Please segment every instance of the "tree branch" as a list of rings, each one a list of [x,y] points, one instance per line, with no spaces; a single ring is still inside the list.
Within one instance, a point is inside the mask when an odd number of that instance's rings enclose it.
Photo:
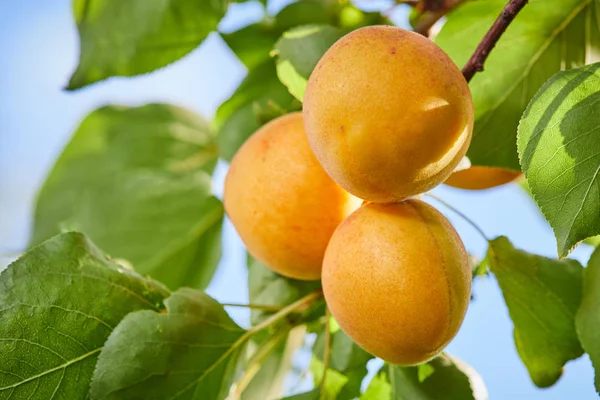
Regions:
[[[489,54],[509,25],[520,11],[528,2],[528,0],[510,0],[492,26],[481,41],[473,54],[462,69],[462,72],[468,83],[477,72],[483,71],[484,64]]]

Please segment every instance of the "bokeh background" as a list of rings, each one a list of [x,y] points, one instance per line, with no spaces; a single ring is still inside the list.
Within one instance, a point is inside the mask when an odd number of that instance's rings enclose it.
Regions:
[[[139,105],[150,102],[165,102],[183,106],[211,119],[220,103],[228,97],[246,74],[245,68],[234,56],[217,34],[213,34],[196,50],[171,66],[147,75],[133,78],[114,78],[74,92],[62,90],[77,62],[79,45],[76,28],[71,16],[71,0],[1,0],[0,5],[0,271],[22,252],[28,242],[36,193],[53,163],[79,123],[91,110],[108,103]],[[567,399],[584,400],[597,398],[593,385],[594,374],[588,355],[567,364],[563,376],[554,387],[543,390],[534,386],[518,356],[513,341],[512,325],[498,285],[491,276],[476,281],[474,288],[475,297],[461,331],[447,350],[470,364],[482,375],[492,399],[562,400]],[[556,257],[555,241],[551,230],[527,195],[516,185],[507,186],[478,194],[442,187],[435,190],[436,194],[467,214],[491,237],[506,235],[519,248],[546,256]],[[226,221],[222,262],[207,292],[221,302],[247,302],[246,272],[244,248],[231,225]],[[221,32],[229,32],[261,19],[264,11],[257,1],[233,5],[220,27]],[[470,252],[483,257],[487,244],[469,225],[444,207],[433,202],[455,224]],[[365,9],[389,9],[393,1],[364,0],[355,3]],[[227,165],[221,162],[217,170],[214,190],[220,196]],[[400,25],[406,24],[407,9],[398,6],[390,16]],[[571,256],[585,263],[593,249],[581,245]],[[248,312],[232,309],[232,316],[241,324],[248,325]],[[268,12],[274,13],[290,1],[270,1]],[[300,354],[295,364],[307,363],[308,356]],[[289,381],[289,386],[300,389],[308,383],[298,386]],[[376,371],[377,362],[369,370]]]

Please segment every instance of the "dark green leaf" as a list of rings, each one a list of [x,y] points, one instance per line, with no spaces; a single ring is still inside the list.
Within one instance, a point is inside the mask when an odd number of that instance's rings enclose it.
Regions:
[[[216,114],[215,121],[216,128],[219,132],[219,146],[220,156],[226,160],[230,161],[241,145],[258,129],[270,120],[289,112],[299,110],[301,105],[278,80],[274,60],[268,60],[251,71],[231,97],[219,107]]]
[[[279,306],[283,307],[292,303],[319,288],[321,284],[320,281],[308,281],[296,280],[284,277],[272,271],[251,256],[248,256],[248,283],[250,303],[271,306]],[[270,314],[259,310],[252,310],[251,315],[251,321],[253,325],[258,324]]]
[[[217,25],[225,13],[228,2],[223,0],[200,1],[192,0],[167,0],[163,1],[151,0],[74,0],[74,15],[80,35],[80,55],[79,64],[68,85],[68,89],[75,89],[114,76],[131,76],[149,72],[169,64],[179,59],[197,47]]]
[[[600,290],[600,249],[596,249],[592,255],[584,272],[583,289],[583,295],[581,304],[576,316],[576,326],[579,339],[583,348],[589,355],[596,371],[595,378],[595,383],[596,391],[600,394]]]
[[[333,23],[338,15],[340,8],[337,3],[330,3],[319,0],[304,0],[299,2],[295,2],[286,6],[275,17],[269,17],[258,23],[247,26],[237,31],[221,35],[230,48],[247,67],[251,70],[269,59],[271,51],[282,33],[295,26],[309,24],[324,24]],[[360,15],[365,14],[359,10]]]
[[[284,387],[284,381],[288,373],[292,366],[292,358],[296,351],[302,344],[305,332],[305,327],[300,326],[293,329],[286,338],[266,359],[261,365],[259,370],[242,394],[241,400],[256,400],[275,399],[281,397]]]
[[[279,29],[273,24],[262,22],[250,25],[234,32],[221,35],[227,44],[245,66],[251,70],[264,62],[270,58],[270,53],[273,47],[280,35]]]
[[[473,140],[467,154],[472,164],[502,167],[519,170],[516,142],[517,127],[521,116],[529,101],[546,80],[559,70],[581,66],[597,59],[600,42],[599,24],[600,18],[598,0],[531,0],[511,24],[491,53],[485,64],[485,70],[475,75],[470,84],[475,106],[475,124]],[[506,4],[506,0],[469,1],[449,15],[446,23],[435,40],[452,58],[459,66],[463,66],[501,11]]]
[[[309,76],[324,53],[342,36],[342,32],[334,27],[326,25],[306,25],[296,27],[284,33],[275,46],[275,54],[277,54],[277,73],[280,80],[296,98],[302,101]]]
[[[153,311],[140,311],[132,313],[125,317],[109,337],[98,360],[90,389],[91,399],[139,399],[150,400],[179,399],[218,400],[227,398],[236,371],[239,358],[248,337],[245,330],[236,325],[217,302],[202,292],[184,288],[173,293],[165,302],[166,310],[160,313]]]
[[[211,195],[210,175],[217,161],[215,138],[204,120],[193,114],[177,107],[162,105],[149,105],[140,108],[105,107],[95,111],[84,120],[56,163],[40,192],[37,204],[32,242],[37,243],[64,229],[84,231],[104,250],[114,257],[125,259],[133,265],[137,271],[154,276],[173,288],[183,285],[204,288],[210,280],[220,257],[220,229],[223,213],[222,203]]]
[[[167,290],[159,284],[141,277],[111,262],[84,236],[78,233],[66,233],[55,237],[30,250],[0,274],[0,399],[49,399],[54,397],[66,399],[85,398],[98,356],[106,340],[120,322],[128,313],[146,309],[156,313],[163,308],[163,299],[169,295]]]
[[[360,395],[361,382],[367,374],[367,363],[374,357],[355,344],[343,331],[338,329],[331,335],[330,352],[329,368],[347,377],[347,381],[337,394],[336,400],[350,400],[355,398]],[[325,332],[323,331],[317,338],[313,348],[313,354],[321,361],[323,361],[324,348],[325,342]]]
[[[578,340],[575,325],[575,315],[581,301],[582,291],[582,266],[575,260],[566,259],[561,261],[530,254],[514,248],[507,238],[500,237],[490,242],[488,253],[489,264],[498,281],[514,325],[514,336],[517,350],[536,386],[546,387],[555,383],[560,377],[565,363],[582,355],[583,351]]]
[[[564,257],[582,240],[600,233],[600,115],[597,110],[600,99],[600,62],[589,66],[558,73],[548,81],[536,95],[528,107],[519,125],[518,146],[522,167],[535,200],[552,227],[556,236],[559,256]]]
[[[405,367],[397,367],[386,364],[373,379],[368,388],[360,400],[484,400],[488,400],[488,393],[482,379],[476,371],[460,360],[445,354],[443,354],[423,365],[429,365],[427,376],[423,380],[423,366]]]

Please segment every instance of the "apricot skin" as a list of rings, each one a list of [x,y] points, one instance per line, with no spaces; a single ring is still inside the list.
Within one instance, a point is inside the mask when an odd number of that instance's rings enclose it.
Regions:
[[[393,364],[402,365],[415,365],[433,358],[453,339],[462,323],[470,299],[471,289],[471,268],[463,243],[449,221],[433,207],[419,200],[411,200],[398,203],[385,204],[371,203],[364,205],[352,214],[337,228],[326,251],[322,279],[325,297],[330,311],[346,334],[367,351]]]
[[[521,177],[523,174],[519,172],[501,168],[480,166],[473,166],[469,168],[455,172],[443,183],[445,184],[457,188],[468,190],[483,190],[492,188],[506,184],[514,181]]]
[[[304,120],[311,146],[322,165],[338,184],[357,197],[374,202],[393,202],[427,191],[443,182],[450,175],[465,153],[470,143],[473,125],[473,105],[468,85],[457,66],[438,46],[423,36],[399,28],[386,26],[369,26],[354,31],[337,41],[322,57],[309,79],[303,103]]]
[[[224,193],[224,206],[231,221],[251,254],[277,273],[293,278],[307,280],[320,280],[323,256],[331,235],[342,220],[359,205],[354,198],[342,189],[327,175],[318,162],[309,146],[303,125],[301,113],[293,113],[279,118],[265,125],[246,141],[232,160],[225,182]]]

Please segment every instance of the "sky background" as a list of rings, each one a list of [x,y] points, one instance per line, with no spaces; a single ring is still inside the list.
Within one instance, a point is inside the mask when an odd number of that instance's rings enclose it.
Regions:
[[[171,103],[189,108],[210,119],[220,103],[231,94],[247,72],[218,36],[213,34],[195,51],[169,67],[141,77],[112,79],[75,92],[62,91],[76,65],[78,56],[78,36],[71,16],[71,0],[2,0],[0,4],[0,270],[25,247],[29,236],[36,192],[57,157],[79,123],[89,112],[105,104],[139,105],[152,102]],[[474,286],[475,299],[470,306],[462,329],[446,351],[468,362],[482,375],[492,399],[533,400],[596,399],[593,383],[594,372],[587,356],[568,363],[563,376],[554,387],[542,390],[532,384],[514,346],[511,321],[496,282],[492,277],[478,280]],[[468,215],[491,237],[506,235],[519,248],[550,257],[556,257],[556,245],[552,232],[533,204],[516,184],[477,193],[442,187],[434,192]],[[222,302],[247,302],[245,255],[243,246],[230,224],[226,223],[224,231],[224,252],[221,265],[207,292]],[[220,30],[228,32],[262,18],[259,3],[233,4]],[[455,225],[470,252],[483,257],[487,244],[470,226],[442,206],[434,203]],[[227,166],[221,162],[215,176],[215,192],[220,195]],[[592,249],[581,245],[571,256],[586,264]],[[244,310],[233,310],[232,315],[239,323],[247,325],[248,317]],[[363,5],[373,8],[389,6],[390,1],[362,1]],[[399,22],[405,17],[405,10],[399,9],[393,16]],[[286,1],[276,1],[269,10],[274,13]]]

